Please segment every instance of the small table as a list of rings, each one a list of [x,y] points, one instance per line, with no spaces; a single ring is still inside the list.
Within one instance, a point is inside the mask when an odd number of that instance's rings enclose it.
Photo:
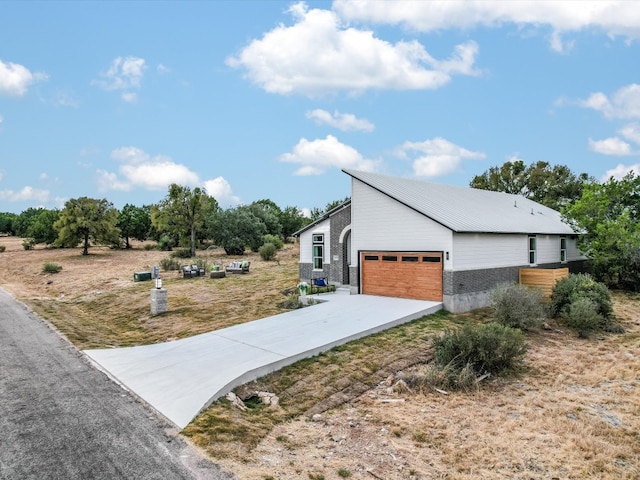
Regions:
[[[226,276],[226,272],[223,270],[221,271],[211,271],[210,274],[210,278],[214,279],[215,278],[223,278]]]

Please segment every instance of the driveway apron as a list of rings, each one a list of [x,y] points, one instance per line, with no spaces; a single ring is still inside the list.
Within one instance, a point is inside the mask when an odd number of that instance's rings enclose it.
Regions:
[[[319,296],[320,303],[304,308],[180,340],[144,346],[121,348],[85,350],[85,354],[101,369],[122,385],[137,395],[180,428],[184,428],[199,412],[234,388],[304,358],[310,357],[345,343],[413,320],[441,309],[442,303],[425,301],[366,295],[355,295],[340,292]]]

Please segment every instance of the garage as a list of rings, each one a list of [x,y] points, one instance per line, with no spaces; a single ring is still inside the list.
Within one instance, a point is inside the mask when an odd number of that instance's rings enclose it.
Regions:
[[[443,301],[442,285],[443,271],[442,252],[361,252],[360,262],[361,268],[361,290],[363,294],[377,295],[435,301]]]

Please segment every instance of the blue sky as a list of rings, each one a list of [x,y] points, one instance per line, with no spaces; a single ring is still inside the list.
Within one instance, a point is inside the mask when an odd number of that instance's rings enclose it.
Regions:
[[[0,3],[0,211],[20,212],[29,207],[60,208],[67,199],[83,196],[109,199],[115,206],[152,204],[165,197],[169,183],[204,187],[224,208],[267,198],[282,207],[319,208],[350,194],[349,178],[340,169],[351,168],[448,184],[467,185],[473,176],[511,159],[566,164],[576,173],[586,172],[600,179],[640,170],[640,9],[633,1],[459,2],[352,0],[292,2],[271,0],[147,2],[4,1]]]

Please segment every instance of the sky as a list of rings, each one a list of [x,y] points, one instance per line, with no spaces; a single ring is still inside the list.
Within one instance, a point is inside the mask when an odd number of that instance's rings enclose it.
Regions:
[[[30,207],[61,208],[68,199],[81,197],[106,198],[118,209],[128,203],[138,206],[153,204],[166,197],[170,183],[205,189],[224,209],[268,198],[282,208],[294,206],[306,212],[350,195],[350,177],[340,170],[347,168],[454,185],[468,185],[472,177],[507,161],[546,162],[565,165],[603,180],[640,170],[640,9],[635,1],[420,1],[348,0],[291,2],[274,0],[130,1],[0,1],[0,212],[20,212]]]

